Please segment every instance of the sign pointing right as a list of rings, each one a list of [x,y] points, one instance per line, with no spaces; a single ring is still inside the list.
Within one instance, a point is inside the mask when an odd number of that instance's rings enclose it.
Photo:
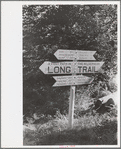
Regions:
[[[54,54],[57,59],[62,60],[75,60],[73,59],[80,60],[95,60],[94,56],[93,55],[97,52],[95,51],[78,50],[66,50],[58,49]]]

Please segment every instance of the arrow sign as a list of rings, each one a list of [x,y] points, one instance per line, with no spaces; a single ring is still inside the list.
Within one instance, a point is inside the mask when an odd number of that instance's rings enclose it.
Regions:
[[[94,60],[96,59],[92,56],[97,52],[95,51],[89,51],[75,50],[64,50],[58,49],[54,54],[57,59],[62,60],[75,60],[73,59],[80,60]]]
[[[73,72],[72,73],[72,68],[73,62],[54,62],[46,61],[38,68],[45,74],[72,74]]]
[[[105,63],[103,62],[75,62],[69,61],[71,62],[67,61],[69,62],[54,62],[46,61],[38,68],[45,74],[70,74],[75,73],[79,74],[86,73],[98,73],[98,72],[103,64]]]
[[[93,80],[93,78],[81,75],[78,75],[74,76],[53,76],[53,77],[56,81],[54,85],[53,86],[53,87],[58,86],[64,86],[77,85],[90,84]]]
[[[75,73],[79,73],[77,74],[82,73],[98,73],[99,72],[101,67],[104,63],[105,62],[77,62],[77,64],[75,66],[75,71],[74,69]]]

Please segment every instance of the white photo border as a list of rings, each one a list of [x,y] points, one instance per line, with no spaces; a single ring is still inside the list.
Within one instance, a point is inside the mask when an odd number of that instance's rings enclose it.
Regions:
[[[74,4],[82,5],[91,4],[89,5],[110,4],[117,4],[118,6],[118,80],[116,81],[120,82],[120,5],[120,1],[2,1],[1,4],[1,147],[4,148],[8,147],[25,148],[61,148],[57,145],[58,146],[49,146],[51,145],[43,146],[23,146],[23,115],[22,117],[23,111],[23,79],[22,62],[23,64],[22,57],[22,50],[23,46],[22,39],[22,6],[25,5],[47,5],[54,4],[54,5],[58,4],[62,5],[69,4],[75,5]],[[63,148],[115,148],[120,147],[120,105],[119,103],[118,112],[118,145],[83,145],[69,146],[63,145]],[[120,83],[118,85],[118,97],[120,100]]]

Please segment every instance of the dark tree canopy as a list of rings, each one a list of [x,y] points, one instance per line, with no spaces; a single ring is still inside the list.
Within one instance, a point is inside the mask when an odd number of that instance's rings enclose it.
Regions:
[[[53,55],[57,49],[64,49],[93,50],[97,51],[95,57],[97,61],[104,61],[103,69],[104,73],[100,75],[95,75],[95,77],[101,76],[107,80],[117,73],[117,5],[24,5],[23,8],[23,65],[24,97],[24,113],[29,112],[34,109],[32,112],[37,109],[40,109],[41,106],[46,107],[45,111],[53,108],[57,108],[61,105],[62,105],[61,109],[63,110],[67,109],[66,104],[68,101],[69,91],[69,87],[63,87],[51,88],[54,81],[52,77],[44,74],[39,70],[39,66],[46,60],[53,61],[58,61]]]

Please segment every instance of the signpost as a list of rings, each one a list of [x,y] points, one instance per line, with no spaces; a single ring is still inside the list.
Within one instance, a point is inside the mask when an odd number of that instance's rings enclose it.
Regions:
[[[73,74],[70,76],[53,76],[53,77],[56,81],[53,87],[58,86],[71,86],[70,88],[70,92],[69,111],[69,128],[72,128],[73,126],[73,119],[74,109],[75,91],[75,85],[77,85],[90,84],[93,80],[93,78],[82,75],[75,75],[78,74],[82,74],[97,73],[101,70],[100,69],[104,63],[105,62],[92,62],[76,61],[79,60],[94,60],[96,59],[92,56],[94,55],[96,51],[91,51],[73,50],[65,50],[59,49],[53,54],[55,55],[57,59],[62,60],[73,60],[73,61],[55,62],[46,61],[38,68],[45,74],[52,74],[50,75],[57,74]]]
[[[69,127],[70,129],[73,128],[73,122],[74,108],[75,94],[75,86],[76,85],[70,87],[70,93],[69,106]]]

